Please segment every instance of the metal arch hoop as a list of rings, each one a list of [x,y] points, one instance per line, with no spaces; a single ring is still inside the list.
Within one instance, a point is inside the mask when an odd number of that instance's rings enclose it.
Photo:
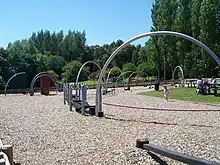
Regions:
[[[117,80],[117,77],[113,77],[109,78],[110,82],[112,80],[113,82],[116,78]]]
[[[8,85],[11,80],[15,77],[19,75],[22,75],[27,73],[25,72],[20,72],[18,73],[17,73],[10,77],[10,78],[5,85],[5,88],[4,91],[6,97],[7,89]]]
[[[140,71],[136,71],[138,72],[134,72],[129,75],[128,80],[127,86],[129,86],[130,79],[134,74],[138,74],[137,75],[142,73],[143,74],[147,76],[149,82],[149,77],[147,73]]]
[[[107,78],[105,82],[105,88],[106,92],[108,88],[108,83],[110,75],[112,71],[112,70],[116,69],[120,70],[120,71],[122,75],[122,71],[119,67],[115,66],[113,68],[112,67],[108,73]],[[100,72],[100,74],[101,74],[101,73]],[[124,77],[123,78],[124,80]]]
[[[98,116],[100,111],[101,113],[102,111],[102,99],[100,85],[101,87],[101,80],[104,75],[104,71],[105,71],[109,64],[112,60],[117,54],[118,52],[126,46],[134,41],[135,41],[142,38],[150,36],[165,35],[169,35],[178,37],[183,38],[190,41],[203,48],[208,54],[212,56],[212,57],[220,67],[220,60],[216,54],[204,44],[196,39],[187,35],[181,33],[170,31],[155,31],[157,32],[153,32],[145,33],[141,34],[134,37],[125,42],[114,51],[108,59],[103,67],[101,72],[99,78],[96,90],[96,115]]]
[[[118,84],[118,80],[122,77],[120,76],[123,76],[123,80],[124,80],[124,76],[126,73],[130,73],[134,71],[126,71],[122,73],[121,73],[116,80],[115,85],[116,83],[116,89],[118,87],[117,82]],[[125,87],[125,82],[123,82],[124,84],[124,89]]]
[[[47,72],[41,72],[36,75],[35,76],[32,80],[30,87],[30,91],[33,92],[33,83],[38,76],[42,74],[48,74],[49,76],[49,73]]]
[[[173,72],[172,77],[173,85],[174,83],[175,78],[174,78],[176,70],[179,68],[181,72],[182,76],[182,82],[184,79],[184,75],[183,70],[181,66],[176,66]],[[182,85],[184,86],[184,81]]]
[[[76,80],[75,87],[77,87],[77,86],[79,79],[79,77],[83,68],[88,64],[91,63],[96,65],[99,69],[101,72],[101,68],[96,62],[92,61],[88,61],[83,64],[78,72]],[[76,96],[78,96],[78,92],[77,88],[76,89]],[[104,80],[105,82],[105,78],[103,78]],[[80,94],[79,93],[79,95],[80,95]]]
[[[33,88],[35,83],[37,79],[43,76],[46,76],[51,78],[54,83],[55,83],[55,80],[54,79],[49,73],[45,72],[41,72],[37,74],[33,79],[31,83],[30,90],[31,93],[34,93],[34,89]]]
[[[90,63],[92,63],[96,65],[99,69],[101,72],[101,68],[96,62],[92,61],[88,61],[84,63],[81,67],[77,75],[76,84],[75,85],[79,84],[78,83],[79,77],[83,68],[84,68],[84,66]]]

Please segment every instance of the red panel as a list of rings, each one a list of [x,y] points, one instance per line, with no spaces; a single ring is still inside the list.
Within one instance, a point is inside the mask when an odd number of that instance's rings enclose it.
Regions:
[[[45,76],[41,76],[43,77],[40,77],[40,84],[41,94],[45,94],[43,95],[48,94],[49,94],[50,89],[50,85],[51,81],[49,77]]]

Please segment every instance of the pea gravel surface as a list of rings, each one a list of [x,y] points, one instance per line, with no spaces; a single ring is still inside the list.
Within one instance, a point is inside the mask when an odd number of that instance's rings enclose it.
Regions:
[[[105,164],[159,164],[156,159],[151,156],[146,152],[136,148],[135,143],[137,138],[148,138],[151,143],[177,151],[213,161],[220,162],[220,112],[169,112],[116,107],[114,106],[103,105],[103,110],[106,117],[100,118],[89,116],[83,116],[74,111],[70,112],[67,105],[63,105],[63,93],[52,96],[42,96],[38,94],[33,96],[25,95],[0,95],[0,112],[1,116],[0,125],[0,136],[4,144],[12,144],[14,151],[14,161],[23,165],[33,165],[42,164],[46,165],[75,164],[79,165],[90,164],[98,165]],[[219,106],[192,103],[174,100],[167,102],[164,99],[138,95],[135,93],[146,91],[146,88],[132,88],[132,92],[126,91],[118,90],[114,96],[103,96],[103,102],[107,103],[143,107],[169,108],[178,110],[183,109],[187,110],[192,109],[220,109]],[[89,90],[88,95],[89,104],[95,103],[95,90]],[[160,160],[169,164],[182,164],[159,155],[158,156]]]

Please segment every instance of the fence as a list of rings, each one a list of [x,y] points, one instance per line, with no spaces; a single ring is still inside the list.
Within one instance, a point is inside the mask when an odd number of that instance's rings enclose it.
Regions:
[[[164,148],[148,143],[150,142],[146,139],[139,139],[137,140],[136,141],[136,147],[142,149],[144,149],[148,151],[156,153],[169,158],[173,159],[177,161],[191,165],[220,165],[220,163],[210,161],[200,158],[199,158],[192,156],[184,154],[174,151]]]

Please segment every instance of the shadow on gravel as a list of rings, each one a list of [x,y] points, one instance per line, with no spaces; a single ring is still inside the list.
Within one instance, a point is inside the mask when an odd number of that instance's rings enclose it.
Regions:
[[[166,161],[162,160],[160,157],[153,153],[149,151],[148,152],[149,156],[155,161],[161,165],[168,165]]]
[[[166,123],[154,121],[150,121],[146,122],[148,121],[144,121],[138,120],[139,121],[135,120],[129,119],[116,118],[115,116],[111,115],[106,116],[105,114],[104,118],[106,119],[118,121],[129,122],[138,122],[147,124],[151,124],[166,125],[181,126],[181,124],[173,123]],[[184,124],[187,126],[198,127],[203,127],[214,128],[218,128],[220,127],[208,125],[188,124]]]

